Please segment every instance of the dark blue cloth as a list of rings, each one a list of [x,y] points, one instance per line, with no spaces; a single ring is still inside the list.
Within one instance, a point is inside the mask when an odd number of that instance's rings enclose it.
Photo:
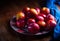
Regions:
[[[53,7],[55,0],[38,0],[38,2],[41,8],[42,7],[46,7],[50,8]]]
[[[52,37],[51,41],[60,41],[60,11],[56,5],[55,4],[59,5],[60,7],[60,0],[56,0],[50,4],[50,8],[48,4],[47,7],[51,9],[51,14],[56,18],[57,24],[55,28],[54,27],[53,39]],[[52,1],[53,1],[54,0],[52,0]],[[52,4],[52,5],[51,6],[51,4]]]
[[[48,4],[47,7],[51,9],[51,14],[56,18],[57,24],[55,28],[54,27],[53,39],[52,37],[51,41],[60,41],[60,11],[56,5],[55,4],[59,5],[60,7],[60,0],[58,1],[59,0],[55,1],[55,2],[50,4],[50,8]],[[52,5],[51,6],[51,4],[52,4]]]
[[[60,5],[60,0],[56,0],[55,3],[55,4]]]
[[[46,7],[50,9],[51,10],[51,14],[56,18],[57,24],[55,28],[54,29],[53,37],[52,37],[51,41],[60,41],[60,11],[56,5],[55,4],[59,5],[60,7],[60,0],[39,0],[38,2],[41,7]]]
[[[55,0],[46,0],[46,7],[50,8],[54,8],[54,4]]]
[[[53,37],[52,41],[53,41],[54,38],[54,41],[58,40],[59,41],[60,41],[59,37],[60,39],[60,11],[56,5],[55,4],[54,8],[51,8],[51,14],[56,18],[57,24],[55,28],[54,29]]]

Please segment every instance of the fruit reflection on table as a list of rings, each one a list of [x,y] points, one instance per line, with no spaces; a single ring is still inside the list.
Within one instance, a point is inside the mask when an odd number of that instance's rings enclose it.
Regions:
[[[45,7],[41,8],[33,8],[25,7],[27,8],[23,8],[23,10],[17,13],[16,16],[16,20],[15,25],[16,23],[17,28],[22,29],[26,28],[28,33],[35,34],[42,31],[49,31],[53,29],[55,27],[57,23],[56,24],[56,20],[54,16],[50,14],[50,9]],[[25,26],[26,26],[26,27],[25,28]]]

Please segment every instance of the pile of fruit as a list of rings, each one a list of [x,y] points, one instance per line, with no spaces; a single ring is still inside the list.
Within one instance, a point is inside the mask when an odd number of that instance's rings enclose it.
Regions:
[[[54,16],[50,14],[50,9],[45,7],[41,8],[33,8],[25,7],[27,8],[23,8],[23,10],[16,14],[16,24],[17,28],[22,29],[26,29],[28,33],[34,34],[42,31],[49,31],[53,29],[56,25],[56,23],[57,25],[56,20]]]

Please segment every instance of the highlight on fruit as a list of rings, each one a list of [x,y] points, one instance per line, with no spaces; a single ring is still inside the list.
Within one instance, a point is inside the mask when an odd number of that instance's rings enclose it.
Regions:
[[[44,31],[48,30],[48,31],[52,29],[54,29],[54,27],[55,27],[57,23],[55,17],[54,16],[50,14],[50,9],[46,7],[40,8],[35,8],[25,7],[27,8],[23,8],[23,10],[16,14],[16,26],[20,29],[24,29],[25,27],[28,31],[28,33],[34,34],[40,32],[41,30]],[[26,28],[25,26],[26,24]],[[42,28],[43,28],[43,29],[42,30]]]

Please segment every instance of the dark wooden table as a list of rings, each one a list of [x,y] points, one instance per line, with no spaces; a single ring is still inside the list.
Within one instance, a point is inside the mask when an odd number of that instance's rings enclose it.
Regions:
[[[25,38],[24,40],[25,36],[24,38],[20,38],[22,37],[11,29],[10,28],[9,23],[8,23],[11,18],[15,15],[16,15],[16,13],[22,10],[22,8],[26,7],[24,6],[34,7],[38,7],[38,4],[34,2],[29,2],[29,4],[27,0],[27,2],[23,1],[22,0],[20,4],[20,2],[15,2],[3,3],[5,4],[1,7],[0,8],[0,41],[25,41]],[[28,39],[27,37],[26,41],[30,41],[28,40],[33,41],[49,41],[50,40],[50,36],[45,37],[40,39]],[[28,4],[27,5],[27,3],[28,3]]]

